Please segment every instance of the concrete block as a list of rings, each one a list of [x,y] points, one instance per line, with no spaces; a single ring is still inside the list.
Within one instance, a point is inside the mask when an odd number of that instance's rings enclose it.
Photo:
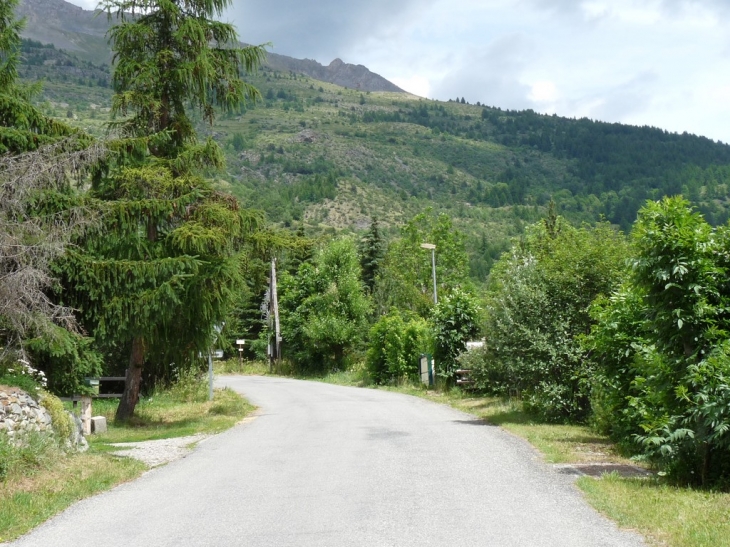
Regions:
[[[107,432],[107,426],[106,417],[102,416],[91,417],[91,432],[94,434],[98,434]]]

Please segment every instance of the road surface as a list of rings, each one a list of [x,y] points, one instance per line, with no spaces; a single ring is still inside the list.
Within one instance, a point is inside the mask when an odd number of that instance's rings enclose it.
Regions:
[[[259,407],[257,418],[203,442],[190,456],[154,470],[137,480],[77,504],[11,545],[22,546],[137,546],[366,547],[452,546],[539,547],[632,547],[644,544],[638,536],[619,529],[588,506],[570,480],[545,464],[528,444],[496,427],[489,426],[451,408],[401,394],[270,377],[220,377],[216,381],[242,393]]]

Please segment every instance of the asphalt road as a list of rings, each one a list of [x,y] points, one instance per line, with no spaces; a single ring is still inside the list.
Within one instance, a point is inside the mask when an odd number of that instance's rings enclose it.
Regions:
[[[644,545],[638,536],[619,529],[588,506],[570,480],[543,463],[529,445],[498,428],[484,424],[461,412],[423,400],[394,393],[277,378],[251,377],[221,377],[216,381],[243,393],[260,408],[258,418],[205,441],[188,457],[147,473],[139,479],[76,505],[11,545],[24,546],[162,546],[343,547],[472,546],[579,547],[602,546],[621,547]]]

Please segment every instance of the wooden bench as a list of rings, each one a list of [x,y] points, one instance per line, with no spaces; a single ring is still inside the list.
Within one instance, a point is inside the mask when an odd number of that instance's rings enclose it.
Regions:
[[[471,370],[467,369],[459,369],[455,371],[456,378],[456,384],[460,386],[471,386],[474,382],[470,377]]]
[[[96,394],[84,395],[74,395],[70,397],[59,397],[63,401],[70,401],[73,403],[73,407],[76,408],[78,402],[83,397],[87,396],[93,399],[98,399],[121,398],[124,393],[94,393]],[[124,377],[99,377],[92,380],[99,380],[99,389],[102,382],[123,382],[127,379]]]

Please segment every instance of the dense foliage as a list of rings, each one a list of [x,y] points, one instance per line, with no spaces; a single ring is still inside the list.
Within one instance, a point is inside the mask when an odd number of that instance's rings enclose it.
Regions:
[[[434,353],[436,374],[450,382],[454,380],[457,367],[457,359],[466,349],[466,342],[476,338],[480,331],[480,310],[476,299],[468,292],[460,288],[456,288],[439,301],[435,307],[431,318],[434,340]]]
[[[421,354],[433,354],[433,330],[430,324],[424,319],[413,314],[403,313],[394,309],[387,315],[382,316],[370,329],[368,340],[367,365],[370,376],[377,383],[383,383],[408,379],[414,380],[417,376],[419,369],[418,361]]]
[[[730,251],[727,226],[714,229],[681,198],[670,198],[657,203],[649,203],[641,210],[633,235],[635,251],[631,278],[613,298],[598,305],[594,313],[598,322],[588,342],[599,370],[595,403],[599,425],[619,440],[651,458],[683,482],[727,486],[730,482],[730,387],[729,324],[728,307],[730,288],[727,281]]]
[[[370,310],[370,304],[365,294],[357,251],[353,240],[341,237],[318,250],[312,260],[301,264],[294,275],[288,274],[282,275],[279,286],[282,335],[285,341],[283,348],[284,356],[291,359],[297,369],[303,372],[321,372],[346,369],[354,350],[359,348],[367,331],[367,320]]]
[[[611,294],[620,281],[628,254],[628,248],[622,235],[608,225],[574,228],[559,217],[551,216],[542,222],[532,226],[510,252],[502,257],[493,270],[487,295],[485,335],[487,342],[486,350],[468,358],[466,366],[473,369],[477,386],[490,392],[506,395],[519,393],[532,411],[550,420],[584,420],[590,412],[589,402],[591,371],[585,362],[586,351],[580,346],[580,336],[589,333],[593,321],[589,314],[590,303],[598,296]]]

